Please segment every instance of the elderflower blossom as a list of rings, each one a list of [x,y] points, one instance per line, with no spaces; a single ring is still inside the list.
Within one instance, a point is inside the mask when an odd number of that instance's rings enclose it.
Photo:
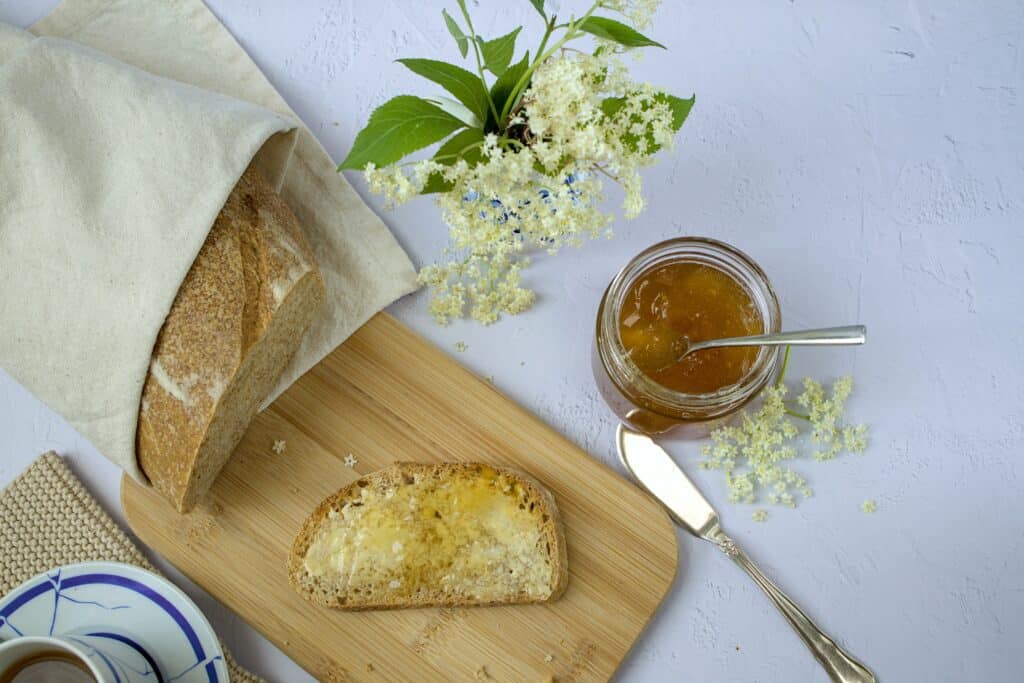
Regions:
[[[432,290],[429,312],[442,324],[465,314],[467,306],[472,317],[485,324],[494,322],[501,313],[515,314],[530,308],[536,295],[522,285],[521,270],[529,264],[528,253],[541,250],[552,254],[565,246],[580,246],[585,240],[608,234],[613,217],[601,211],[604,179],[613,179],[625,188],[623,214],[634,219],[645,207],[639,170],[652,163],[654,150],[673,146],[673,114],[663,95],[649,85],[631,81],[615,50],[599,50],[597,56],[568,51],[554,56],[538,66],[517,110],[513,110],[506,137],[488,134],[479,146],[480,161],[473,167],[463,157],[448,165],[429,160],[379,169],[369,163],[364,171],[371,191],[384,195],[389,205],[398,205],[416,196],[434,173],[453,187],[434,199],[450,229],[449,261],[424,267],[418,279]],[[634,14],[657,3],[617,3]],[[601,103],[612,96],[621,102],[615,111],[605,112]]]
[[[797,427],[787,418],[784,401],[788,390],[784,384],[764,389],[762,406],[752,417],[744,411],[739,426],[723,426],[711,432],[712,444],[704,446],[703,453],[706,459],[700,465],[706,469],[719,469],[724,471],[731,502],[753,503],[757,501],[757,492],[763,488],[768,489],[767,502],[796,507],[795,492],[809,498],[812,493],[805,480],[795,472],[778,463],[796,458],[797,451],[789,442],[798,434]]]
[[[619,12],[625,16],[632,24],[638,28],[646,28],[650,26],[653,15],[660,4],[660,0],[604,0],[603,6],[611,10]]]
[[[805,417],[811,423],[811,441],[824,447],[814,453],[814,459],[819,461],[833,458],[843,450],[855,453],[863,452],[867,444],[867,427],[863,425],[850,426],[843,423],[843,413],[846,401],[852,390],[852,379],[846,376],[833,385],[831,397],[827,397],[821,384],[808,378],[803,381],[804,390],[795,402],[809,411],[807,417],[796,413],[786,407],[787,388],[782,382],[762,391],[763,404],[753,415],[743,412],[738,425],[725,425],[714,430],[711,435],[712,443],[703,446],[701,468],[724,471],[730,502],[755,503],[763,489],[768,503],[796,507],[797,496],[810,497],[814,493],[801,475],[781,463],[796,460],[799,452],[792,442],[800,433],[790,416]]]
[[[867,444],[865,425],[844,426],[841,422],[846,400],[852,391],[852,377],[843,377],[833,384],[831,398],[826,398],[823,386],[809,377],[803,380],[804,391],[797,400],[798,404],[808,410],[808,417],[812,426],[811,438],[813,442],[823,446],[812,455],[817,460],[830,460],[844,450],[854,453],[863,453]]]

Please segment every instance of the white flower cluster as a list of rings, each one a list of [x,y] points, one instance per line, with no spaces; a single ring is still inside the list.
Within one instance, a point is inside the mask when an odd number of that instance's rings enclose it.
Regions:
[[[808,417],[812,425],[811,439],[814,443],[822,445],[822,449],[814,452],[814,458],[819,461],[833,459],[844,449],[854,453],[862,452],[866,449],[867,430],[865,425],[843,426],[841,422],[846,400],[852,391],[852,378],[844,377],[834,382],[831,398],[826,398],[823,386],[809,377],[803,380],[804,391],[797,399],[798,404],[808,410]]]
[[[712,443],[704,446],[701,467],[724,471],[732,502],[755,503],[762,488],[767,490],[766,501],[795,508],[797,493],[805,498],[812,496],[812,490],[802,476],[780,463],[797,459],[798,451],[792,442],[800,433],[790,416],[805,418],[811,422],[811,440],[825,448],[813,454],[816,461],[832,459],[844,449],[853,453],[862,453],[867,445],[867,429],[866,425],[846,426],[842,421],[845,402],[852,390],[852,378],[846,377],[834,382],[831,397],[826,397],[821,384],[808,378],[804,380],[804,390],[795,401],[809,411],[807,415],[798,414],[786,407],[787,387],[781,383],[763,390],[763,405],[752,416],[744,412],[739,425],[721,427],[711,432]]]
[[[603,0],[602,5],[606,8],[621,13],[628,19],[631,24],[637,28],[648,28],[651,24],[652,16],[660,4],[661,0]]]
[[[579,246],[585,239],[607,234],[613,217],[601,210],[604,177],[615,180],[625,188],[624,215],[632,219],[644,209],[639,169],[653,162],[651,154],[658,147],[670,148],[673,143],[672,112],[665,99],[652,86],[631,81],[615,50],[604,46],[595,56],[566,50],[539,65],[502,135],[489,134],[477,146],[481,158],[475,166],[466,162],[467,148],[458,160],[431,159],[379,169],[370,164],[364,170],[371,191],[383,194],[392,205],[416,197],[431,176],[441,176],[453,189],[437,195],[436,202],[450,228],[449,261],[423,268],[419,279],[433,290],[430,311],[440,323],[464,315],[467,304],[473,318],[485,324],[495,321],[501,312],[515,314],[530,307],[535,294],[521,285],[521,272],[531,251],[544,250],[552,254],[564,246]],[[615,107],[604,104],[614,98]]]

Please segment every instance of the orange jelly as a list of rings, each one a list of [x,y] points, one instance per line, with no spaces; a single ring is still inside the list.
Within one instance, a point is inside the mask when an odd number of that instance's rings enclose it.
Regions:
[[[642,372],[656,382],[674,391],[690,394],[710,393],[739,382],[756,362],[759,347],[739,347],[701,350],[677,361],[687,343],[725,337],[754,335],[764,333],[764,321],[749,292],[737,281],[721,270],[701,263],[671,262],[656,267],[638,276],[630,286],[623,300],[619,317],[619,332],[622,343],[631,359]]]

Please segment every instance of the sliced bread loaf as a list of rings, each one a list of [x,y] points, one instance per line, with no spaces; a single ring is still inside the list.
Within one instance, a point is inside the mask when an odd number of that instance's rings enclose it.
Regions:
[[[326,294],[313,254],[293,213],[258,172],[249,168],[234,188],[179,290],[155,344],[150,369],[143,388],[135,443],[140,466],[153,485],[182,512],[192,509],[213,482],[297,348]]]
[[[294,588],[305,598],[319,605],[351,610],[438,606],[464,606],[539,602],[557,599],[567,587],[568,575],[566,545],[554,497],[534,479],[513,470],[472,463],[426,464],[399,463],[362,477],[327,499],[309,517],[294,541],[289,560],[289,577]]]

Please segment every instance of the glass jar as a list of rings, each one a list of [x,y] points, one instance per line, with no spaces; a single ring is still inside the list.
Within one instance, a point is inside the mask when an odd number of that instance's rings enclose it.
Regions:
[[[745,289],[759,312],[765,333],[781,331],[781,315],[776,294],[764,271],[744,253],[724,242],[702,237],[681,237],[654,245],[633,258],[613,279],[602,298],[597,314],[593,364],[595,379],[604,399],[616,414],[631,427],[651,435],[672,431],[686,438],[702,438],[754,398],[777,374],[780,356],[779,347],[761,347],[752,366],[738,382],[709,393],[689,394],[672,390],[654,381],[639,369],[628,354],[620,336],[620,312],[626,296],[635,281],[656,268],[672,263],[687,262],[712,267],[726,274]]]

